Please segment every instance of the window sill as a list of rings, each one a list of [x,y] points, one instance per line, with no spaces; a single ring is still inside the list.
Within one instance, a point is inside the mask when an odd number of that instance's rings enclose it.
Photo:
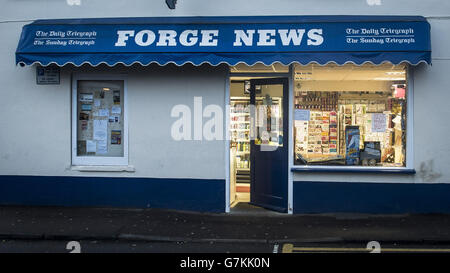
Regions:
[[[71,166],[70,170],[74,171],[87,172],[135,172],[135,170],[134,166],[127,166]]]
[[[319,172],[326,173],[330,172],[339,173],[387,173],[410,174],[414,174],[416,173],[415,169],[405,168],[400,167],[396,168],[372,167],[336,167],[304,166],[295,166],[291,168],[291,172]]]

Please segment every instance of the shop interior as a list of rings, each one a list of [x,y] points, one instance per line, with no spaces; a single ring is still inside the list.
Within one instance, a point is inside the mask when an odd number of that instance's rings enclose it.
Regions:
[[[248,80],[240,79],[232,79],[230,83],[230,207],[232,208],[240,202],[246,203],[250,202],[250,112],[248,106],[250,103],[250,94],[244,91],[246,83],[248,87]]]

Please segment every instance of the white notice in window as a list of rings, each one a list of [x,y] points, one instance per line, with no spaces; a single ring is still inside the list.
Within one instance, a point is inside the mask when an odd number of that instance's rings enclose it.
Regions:
[[[107,109],[99,109],[98,112],[98,116],[105,117],[109,116],[109,110]]]
[[[93,129],[93,136],[94,140],[102,140],[106,141],[107,137],[107,120],[94,120]]]
[[[112,106],[111,111],[112,114],[121,114],[121,107],[119,106]]]
[[[108,150],[107,148],[107,144],[106,140],[101,140],[103,141],[98,141],[97,150],[97,154],[107,154]]]
[[[86,143],[86,152],[89,153],[95,153],[96,151],[96,141],[91,140],[87,140]]]
[[[373,113],[372,116],[372,131],[373,133],[378,132],[385,132],[386,130],[386,115],[381,113]]]
[[[79,101],[82,102],[92,102],[93,100],[93,94],[91,93],[80,93]]]

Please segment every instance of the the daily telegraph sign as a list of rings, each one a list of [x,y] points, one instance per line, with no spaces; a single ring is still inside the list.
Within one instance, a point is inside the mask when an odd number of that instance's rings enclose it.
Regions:
[[[383,52],[430,51],[429,24],[425,21],[405,21],[357,22],[351,21],[347,22],[255,23],[227,23],[187,24],[176,23],[140,24],[121,23],[119,18],[115,21],[106,23],[86,23],[81,19],[80,24],[68,23],[46,24],[44,20],[24,26],[17,53],[171,53],[278,53],[301,52]]]

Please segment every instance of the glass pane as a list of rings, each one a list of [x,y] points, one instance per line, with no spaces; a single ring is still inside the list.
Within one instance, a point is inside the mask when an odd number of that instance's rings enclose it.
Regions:
[[[283,84],[270,84],[268,85],[255,85],[255,130],[254,134],[255,140],[255,144],[259,145],[261,144],[277,146],[283,146],[283,111],[282,107],[283,95]]]
[[[97,81],[83,80],[77,82],[77,156],[124,157],[123,137],[124,127],[124,106],[123,97],[124,99],[123,81]]]
[[[395,66],[386,64],[381,66],[367,65],[360,66],[350,65],[339,66],[335,65],[317,66],[319,65],[295,66],[294,84],[295,104],[294,114],[295,154],[295,165],[330,165],[404,167],[406,160],[406,107],[407,93],[406,66],[402,65]]]

